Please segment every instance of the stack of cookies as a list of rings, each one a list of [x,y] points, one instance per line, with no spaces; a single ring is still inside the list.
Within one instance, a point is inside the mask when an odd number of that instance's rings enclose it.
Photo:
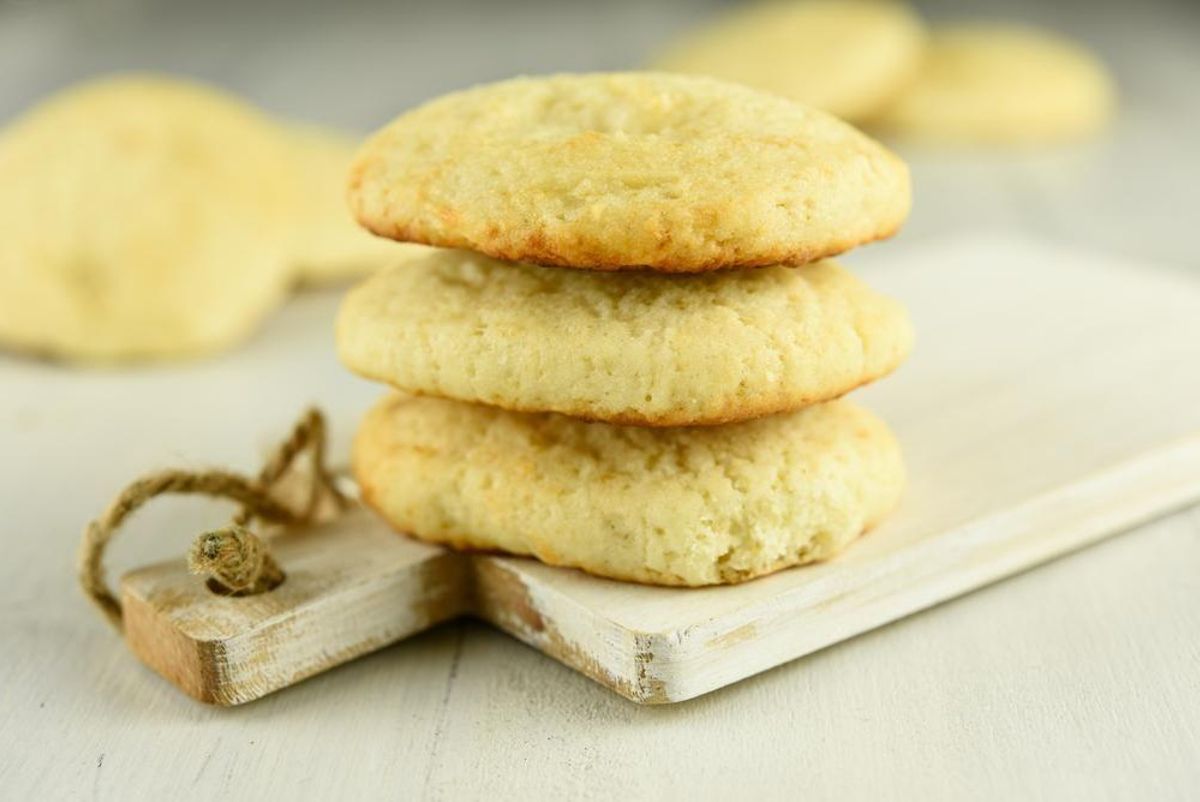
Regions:
[[[514,80],[452,94],[402,116],[365,144],[352,167],[349,196],[357,221],[378,235],[440,247],[374,276],[348,294],[338,318],[338,351],[349,368],[399,389],[369,413],[355,441],[353,468],[366,501],[400,531],[449,546],[520,554],[618,579],[686,586],[730,583],[831,556],[887,514],[900,497],[904,470],[896,442],[880,420],[840,396],[895,369],[912,347],[907,312],[825,257],[894,233],[909,210],[908,169],[883,147],[835,118],[776,96],[704,78],[631,73]]]

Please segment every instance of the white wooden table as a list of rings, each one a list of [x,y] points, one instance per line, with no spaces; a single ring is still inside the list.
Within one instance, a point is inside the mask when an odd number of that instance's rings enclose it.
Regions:
[[[0,799],[305,798],[698,798],[755,795],[761,798],[1196,798],[1200,786],[1200,509],[1186,510],[1034,571],[684,705],[640,708],[509,638],[473,623],[454,623],[240,709],[212,709],[190,701],[139,664],[86,604],[74,585],[73,556],[80,528],[130,476],[155,466],[226,464],[248,469],[305,403],[317,402],[334,413],[334,454],[344,454],[353,422],[378,390],[345,374],[333,358],[330,325],[335,293],[296,299],[250,346],[220,360],[152,370],[78,372],[0,356]],[[73,3],[0,3],[0,75],[0,116],[43,90],[97,68],[158,65],[222,79],[287,112],[366,126],[411,101],[466,82],[516,71],[621,66],[691,14],[676,4],[645,8],[631,0],[610,8],[523,4],[507,12],[453,4],[438,17],[381,8],[329,19],[257,10],[236,29],[211,22],[234,8],[166,12],[127,2],[94,5],[80,18]],[[918,204],[906,240],[983,225],[1174,263],[1200,272],[1195,244],[1200,180],[1200,13],[1183,5],[1128,9],[1083,4],[1072,25],[1105,50],[1123,82],[1126,112],[1109,140],[1072,153],[1012,155],[909,153],[915,169]],[[223,514],[204,503],[167,501],[141,515],[112,551],[114,571],[179,553],[193,531]],[[469,22],[470,55],[446,60],[448,45]]]

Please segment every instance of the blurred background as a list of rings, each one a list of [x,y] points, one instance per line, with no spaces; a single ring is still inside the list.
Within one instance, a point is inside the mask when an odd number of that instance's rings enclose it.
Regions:
[[[418,102],[457,88],[523,73],[635,68],[646,63],[664,43],[734,4],[705,0],[542,0],[338,3],[216,0],[202,3],[151,0],[0,0],[0,121],[6,122],[40,97],[83,78],[116,70],[153,69],[194,77],[231,89],[279,115],[366,132]],[[917,186],[914,210],[903,239],[979,227],[1012,228],[1097,249],[1192,265],[1200,261],[1188,235],[1200,200],[1200,3],[1187,0],[1037,2],[1033,0],[927,0],[913,3],[931,24],[975,19],[1027,22],[1070,36],[1095,52],[1116,76],[1120,111],[1114,124],[1100,136],[1078,145],[1011,150],[930,149],[896,145],[913,166]]]
[[[334,355],[333,321],[344,284],[281,295],[248,339],[206,358],[100,367],[39,358],[0,342],[0,507],[6,514],[0,582],[0,719],[5,722],[4,692],[25,707],[0,736],[0,779],[35,749],[47,762],[25,769],[27,775],[97,792],[105,742],[127,731],[168,744],[146,764],[157,796],[203,771],[221,738],[226,750],[207,777],[237,791],[245,737],[278,743],[317,776],[329,768],[279,736],[309,726],[315,744],[328,744],[330,732],[378,719],[380,701],[348,690],[363,674],[347,674],[341,686],[311,684],[301,702],[326,693],[329,714],[301,703],[302,721],[284,720],[280,706],[254,706],[216,730],[215,711],[190,706],[164,683],[151,683],[79,594],[72,564],[80,530],[126,482],[152,468],[223,466],[252,472],[305,405],[315,404],[329,413],[333,463],[343,463],[358,419],[379,396],[379,387],[351,376]],[[276,116],[366,134],[419,102],[465,86],[523,74],[644,67],[667,43],[736,4],[711,0],[450,0],[415,2],[279,0],[0,0],[0,128],[58,89],[114,71],[154,71],[194,78],[232,91]],[[933,146],[888,141],[913,168],[915,207],[897,242],[855,250],[845,262],[884,272],[905,243],[982,231],[1012,233],[1132,260],[1200,270],[1200,0],[911,0],[930,26],[973,20],[1026,23],[1062,34],[1091,51],[1112,75],[1117,91],[1117,114],[1100,132],[1076,142],[1015,147]],[[224,521],[229,510],[189,498],[146,509],[109,555],[110,576],[159,559],[178,558],[191,535]],[[988,712],[985,745],[995,746],[991,710],[1020,697],[986,694],[992,666],[964,682],[960,707],[928,690],[964,680],[961,674],[921,670],[911,709],[944,719],[954,755],[980,754],[995,777],[1017,776],[1006,752],[978,748],[962,734],[972,706]],[[583,727],[594,698],[570,684],[546,694],[558,668],[475,628],[470,643],[492,644],[514,668],[502,693],[530,699],[532,716],[559,707],[587,713],[567,722]],[[1100,736],[1126,737],[1109,707],[1090,720],[1074,707],[1014,708],[1014,715],[1061,716],[1067,723],[1027,738],[1027,760],[1069,779],[1107,756],[1050,766],[1048,740],[1060,736],[1083,756]],[[723,698],[741,714],[748,700],[779,716],[751,721],[731,742],[746,755],[750,730],[773,734],[774,721],[807,722],[808,707],[771,695],[778,681]],[[432,635],[403,656],[419,672],[462,654],[463,635]],[[1172,699],[1149,705],[1141,680],[1148,659],[1136,644],[1125,674],[1143,718],[1159,728],[1159,711],[1176,710]],[[0,309],[28,306],[6,280],[36,276],[38,266],[0,258]],[[876,704],[898,686],[884,683],[851,703],[836,719],[871,727]],[[1040,657],[1026,656],[1004,672],[1056,693]],[[1009,632],[1059,611],[1056,588],[1010,620]],[[378,757],[361,776],[407,770],[404,749]],[[593,780],[590,746],[564,764],[582,784]],[[914,756],[927,777],[940,771],[938,761],[886,742],[878,753]],[[846,676],[876,677],[859,671],[860,651],[824,663]],[[418,744],[434,724],[396,722],[405,743]],[[55,216],[31,214],[49,240],[67,239]],[[359,668],[396,682],[397,661],[376,661]],[[429,669],[430,684],[414,683],[411,694],[442,694],[442,676]],[[817,718],[813,737],[834,747],[832,719]],[[52,137],[40,167],[56,170],[65,163]],[[1094,571],[1071,586],[1126,585]],[[954,638],[918,641],[923,660]],[[810,693],[826,693],[806,665],[801,681]],[[1186,741],[1162,752],[1188,766]],[[699,706],[688,726],[720,723]],[[1081,653],[1090,661],[1106,640],[1087,628],[1095,642]],[[981,630],[968,607],[958,633]],[[1000,654],[985,625],[982,656]],[[127,781],[112,754],[104,775]],[[1144,767],[1113,759],[1138,780]],[[640,722],[624,707],[613,720]],[[50,291],[73,287],[52,276]],[[45,722],[40,735],[24,723]],[[1129,606],[1128,622],[1145,608]]]

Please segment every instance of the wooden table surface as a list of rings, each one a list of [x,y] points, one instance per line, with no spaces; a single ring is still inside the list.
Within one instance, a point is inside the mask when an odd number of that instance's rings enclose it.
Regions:
[[[306,403],[317,402],[333,413],[334,454],[344,455],[355,419],[379,392],[337,366],[329,332],[336,292],[298,297],[248,347],[218,359],[181,366],[117,371],[76,371],[0,356],[0,772],[0,799],[531,798],[1073,798],[1186,799],[1200,792],[1200,509],[1185,510],[1043,567],[689,703],[664,708],[640,708],[499,633],[473,623],[451,624],[240,709],[213,709],[194,703],[136,662],[75,589],[72,558],[81,527],[133,474],[161,466],[223,464],[249,469]],[[516,72],[625,66],[701,9],[673,3],[469,5],[365,8],[356,13],[200,4],[173,7],[116,0],[100,4],[0,2],[0,119],[48,89],[100,69],[158,66],[222,80],[282,112],[367,128],[414,101],[465,83]],[[1120,76],[1123,114],[1107,139],[1068,152],[986,153],[904,151],[914,166],[918,200],[905,240],[974,228],[1015,231],[1199,271],[1195,242],[1200,194],[1200,10],[1183,2],[992,10],[1073,30],[1101,50]],[[139,517],[112,551],[114,571],[180,553],[194,531],[224,514],[201,502],[168,501]]]

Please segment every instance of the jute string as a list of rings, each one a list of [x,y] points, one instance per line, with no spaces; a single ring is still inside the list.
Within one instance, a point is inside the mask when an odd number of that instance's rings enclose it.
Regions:
[[[192,573],[206,574],[221,592],[242,595],[270,590],[284,580],[284,575],[263,541],[248,528],[253,521],[284,525],[302,524],[314,521],[323,498],[329,499],[341,510],[348,504],[325,463],[325,421],[319,410],[311,409],[305,413],[286,440],[279,445],[255,478],[220,469],[203,471],[163,470],[137,479],[122,490],[99,518],[88,524],[83,535],[78,562],[79,579],[84,592],[119,631],[122,627],[121,603],[108,586],[103,565],[104,551],[126,519],[150,500],[164,494],[193,494],[233,500],[240,507],[229,526],[199,535],[189,552],[188,559]],[[299,456],[306,451],[311,455],[311,477],[304,507],[296,511],[271,494]]]

